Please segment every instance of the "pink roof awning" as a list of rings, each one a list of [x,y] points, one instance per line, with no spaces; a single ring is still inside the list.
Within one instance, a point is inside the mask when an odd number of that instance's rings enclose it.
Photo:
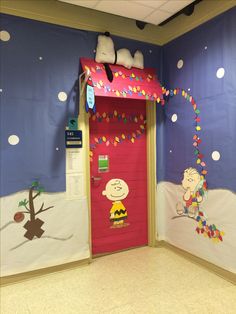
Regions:
[[[118,65],[110,65],[111,70],[113,74],[113,81],[109,82],[106,75],[104,64],[96,63],[93,59],[81,58],[81,64],[84,71],[89,70],[90,72],[90,76],[94,89],[95,96],[122,97],[134,99],[140,99],[157,101],[159,102],[162,97],[162,89],[160,85],[159,81],[157,77],[156,70],[152,68],[146,68],[142,70],[134,68],[130,69],[130,70]]]

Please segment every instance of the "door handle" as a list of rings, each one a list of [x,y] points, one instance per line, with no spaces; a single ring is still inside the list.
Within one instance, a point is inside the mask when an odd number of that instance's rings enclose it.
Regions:
[[[101,177],[96,177],[92,176],[91,179],[93,182],[98,181],[102,179]]]

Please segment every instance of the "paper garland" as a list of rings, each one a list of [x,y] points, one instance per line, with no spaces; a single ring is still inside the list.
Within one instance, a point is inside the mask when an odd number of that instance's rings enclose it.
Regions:
[[[193,137],[194,155],[196,159],[196,163],[198,167],[201,167],[201,175],[205,178],[207,173],[205,160],[203,162],[204,155],[200,151],[199,146],[202,141],[198,134],[201,130],[200,121],[201,121],[199,115],[200,111],[193,97],[187,92],[183,89],[177,88],[169,90],[163,87],[162,88],[163,100],[155,94],[152,98],[159,104],[160,103],[163,107],[167,101],[168,102],[169,98],[173,97],[180,94],[184,98],[191,103],[195,114],[194,120],[195,122],[195,133]],[[124,113],[120,114],[119,115],[116,110],[112,113],[104,113],[100,115],[98,112],[90,117],[93,121],[98,120],[100,123],[104,120],[109,123],[110,119],[115,118],[119,120],[123,120],[124,123],[133,119],[134,122],[138,121],[138,117],[126,117]],[[130,139],[133,144],[136,139],[142,134],[143,126],[142,124],[141,130],[137,130],[132,134],[123,134],[115,136],[114,138],[107,142],[107,140],[105,141],[108,146],[111,142],[115,147],[119,143],[126,139]],[[128,86],[129,92],[140,92],[143,96],[145,93],[145,91],[140,91],[140,87],[134,87]],[[91,149],[95,148],[97,144],[103,143],[105,136],[95,140],[95,143],[91,144]],[[107,86],[103,86],[103,81],[98,81],[101,83],[95,83],[98,88],[102,88],[107,89]],[[102,71],[102,66],[96,66],[96,69],[92,68],[91,67],[91,71]],[[117,96],[120,96],[120,92],[115,90],[110,90],[116,93]],[[121,94],[125,97],[127,91],[125,89]],[[125,75],[120,71],[115,73],[119,75]],[[149,97],[151,95],[145,95]]]
[[[120,70],[118,71],[112,71],[115,77],[120,77],[124,79],[128,79],[131,81],[138,81],[142,82],[145,81],[150,82],[157,79],[156,75],[147,74],[147,76],[145,77],[141,76],[137,76],[133,73],[132,73],[129,75],[126,74]],[[96,67],[89,67],[86,65],[84,66],[85,70],[88,71],[88,70],[94,73],[102,73],[102,71],[105,71],[105,67],[102,65],[96,65]]]
[[[128,95],[133,96],[131,95],[136,94],[141,97],[145,96],[145,99],[148,100],[157,101],[158,97],[159,96],[155,93],[151,94],[150,92],[146,90],[142,87],[138,85],[134,86],[131,86],[127,84],[127,87],[122,89],[122,90],[113,89],[110,85],[105,85],[103,80],[96,81],[98,82],[93,81],[93,86],[99,89],[103,89],[105,94],[108,93],[112,93],[117,97],[124,97],[124,99]],[[148,83],[157,80],[157,76],[155,75],[149,74],[148,73],[146,77],[141,76],[137,76],[133,73],[132,73],[128,75],[121,71],[122,70],[116,71],[113,70],[112,72],[116,78],[120,77],[124,79],[129,79],[130,82],[134,81],[139,82],[146,82]],[[86,71],[90,71],[94,73],[102,73],[105,69],[103,65],[97,65],[94,67],[90,67],[86,65],[85,64],[84,68]]]
[[[201,169],[201,174],[204,178],[207,173],[205,160],[203,162],[204,155],[200,151],[199,146],[201,143],[201,139],[199,136],[199,132],[201,131],[200,120],[201,122],[199,115],[200,111],[193,97],[187,92],[183,89],[177,88],[169,90],[163,87],[162,88],[163,100],[154,93],[152,95],[148,93],[139,86],[128,86],[128,88],[123,88],[123,90],[119,90],[111,89],[110,85],[105,85],[101,79],[99,82],[94,82],[94,86],[100,89],[103,88],[105,93],[110,92],[114,93],[117,97],[121,96],[126,97],[126,95],[136,93],[141,96],[145,96],[146,100],[150,100],[154,101],[159,104],[160,103],[163,107],[170,98],[180,94],[184,98],[191,103],[192,106],[195,113],[194,121],[195,121],[195,133],[193,137],[194,155],[196,158],[196,163]],[[129,77],[129,79],[138,81],[144,79],[141,77],[137,78],[133,72],[130,76],[125,75],[122,71],[117,71],[119,72],[114,72],[115,77],[120,76],[123,78]],[[101,72],[104,66],[96,66],[96,68],[91,67],[91,69],[85,65],[85,69],[89,69],[93,72]],[[101,122],[104,118],[108,122],[110,118],[109,114],[105,116],[105,118],[101,115],[99,118]],[[150,75],[148,75],[147,80],[155,79]],[[96,142],[101,144],[101,139]],[[122,116],[119,115],[119,119],[123,119]],[[113,144],[118,142],[113,140]],[[92,119],[96,119],[93,115]]]
[[[205,217],[203,212],[201,211],[199,211],[197,216],[195,219],[198,223],[198,228],[197,226],[196,230],[198,234],[203,234],[203,236],[212,239],[213,242],[217,243],[221,241],[222,243],[224,234],[224,232],[219,230],[214,224],[210,225],[208,225]]]
[[[151,94],[147,91],[141,88],[142,87],[138,85],[136,86],[132,86],[128,85],[128,87],[121,90],[114,89],[109,86],[111,85],[104,85],[104,82],[101,80],[97,81],[99,82],[93,82],[93,85],[99,89],[104,89],[104,93],[112,93],[117,96],[115,97],[119,97],[123,96],[125,99],[129,93],[130,96],[134,95],[132,94],[134,93],[141,97],[145,96],[145,99],[148,100],[154,101],[161,100],[156,93]]]
[[[124,113],[119,113],[116,109],[114,112],[110,113],[103,112],[101,115],[99,112],[91,115],[89,112],[89,117],[92,121],[101,122],[106,121],[107,124],[115,120],[117,120],[125,124],[129,123],[133,123],[137,124],[136,130],[128,133],[124,131],[124,132],[115,135],[109,138],[105,135],[99,137],[94,137],[93,141],[90,142],[90,161],[93,161],[92,156],[93,158],[93,151],[98,145],[103,144],[107,146],[112,145],[116,147],[117,145],[121,144],[126,141],[130,142],[134,144],[136,140],[140,138],[145,131],[146,126],[146,122],[145,117],[141,113],[139,116],[134,114],[128,116]]]
[[[189,94],[183,89],[177,88],[169,90],[168,90],[163,87],[162,86],[162,91],[164,99],[164,101],[158,100],[157,99],[157,103],[161,103],[161,105],[164,105],[166,100],[167,102],[170,98],[180,94],[181,96],[191,103],[192,106],[195,114],[194,121],[194,123],[195,133],[193,137],[194,155],[196,159],[196,163],[198,167],[201,167],[201,174],[205,179],[206,173],[207,175],[206,164],[204,160],[203,162],[204,155],[200,152],[199,145],[200,145],[202,141],[200,137],[199,138],[199,133],[201,130],[200,121],[201,121],[199,116],[200,112],[200,111],[193,97]]]

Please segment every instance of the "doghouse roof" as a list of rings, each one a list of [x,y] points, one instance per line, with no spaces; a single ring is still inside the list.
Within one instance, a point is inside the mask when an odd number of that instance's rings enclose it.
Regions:
[[[81,58],[81,64],[84,71],[89,70],[91,80],[94,88],[94,92],[96,96],[121,97],[136,99],[154,100],[159,102],[162,97],[162,89],[160,85],[159,81],[157,77],[156,70],[152,68],[146,68],[142,70],[134,68],[130,69],[130,70],[118,65],[110,65],[111,70],[113,74],[113,81],[109,82],[106,75],[104,64],[96,63],[93,59]]]

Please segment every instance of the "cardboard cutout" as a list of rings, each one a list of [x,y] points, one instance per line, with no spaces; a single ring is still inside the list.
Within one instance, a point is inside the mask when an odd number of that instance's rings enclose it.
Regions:
[[[203,179],[195,168],[189,167],[184,172],[184,176],[182,182],[182,187],[184,188],[185,192],[183,196],[184,205],[180,201],[177,205],[177,214],[181,215],[181,214],[185,213],[186,214],[190,217],[195,217],[199,209],[199,204],[203,199],[202,194],[201,196],[200,190],[203,186],[203,184],[206,188],[206,184],[204,179]]]
[[[122,200],[126,198],[129,193],[129,188],[125,181],[121,179],[111,179],[111,180],[107,182],[105,189],[102,193],[102,195],[106,196],[109,200],[113,201],[112,206],[110,210],[110,221],[113,222],[112,228],[113,227],[114,228],[127,226],[128,224],[124,222],[127,218],[128,217],[126,209],[121,201]]]

